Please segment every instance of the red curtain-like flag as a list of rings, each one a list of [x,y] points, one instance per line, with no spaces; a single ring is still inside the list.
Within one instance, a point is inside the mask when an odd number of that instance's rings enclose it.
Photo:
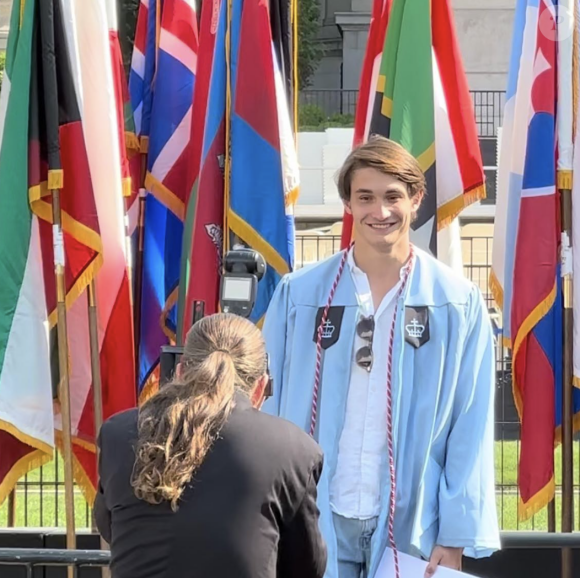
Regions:
[[[94,496],[97,478],[93,392],[88,312],[88,288],[92,282],[98,318],[98,358],[101,382],[103,418],[136,405],[133,339],[130,290],[127,268],[123,196],[124,167],[120,147],[119,125],[114,86],[109,34],[106,0],[76,5],[74,11],[66,4],[74,0],[44,0],[37,4],[39,22],[34,41],[29,148],[29,193],[32,209],[40,218],[47,305],[51,316],[51,336],[57,443],[62,449],[59,399],[56,395],[59,380],[56,324],[56,300],[52,222],[52,189],[60,189],[64,236],[63,251],[66,267],[68,352],[75,479],[91,504]],[[70,21],[63,16],[66,10],[75,15]],[[94,54],[103,54],[105,58],[95,59]],[[82,94],[82,110],[79,103]]]

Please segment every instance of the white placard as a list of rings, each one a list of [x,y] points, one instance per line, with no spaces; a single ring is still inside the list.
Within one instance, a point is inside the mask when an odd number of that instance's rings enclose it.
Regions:
[[[412,556],[400,552],[398,553],[399,563],[400,578],[424,578],[426,569],[428,564],[427,562]],[[382,559],[376,574],[376,578],[395,578],[395,574],[393,552],[390,548],[386,548],[385,552]],[[434,574],[434,578],[475,578],[471,575],[439,566]]]

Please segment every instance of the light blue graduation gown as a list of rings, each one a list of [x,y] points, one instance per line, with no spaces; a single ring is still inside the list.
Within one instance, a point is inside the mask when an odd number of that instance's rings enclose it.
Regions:
[[[494,415],[495,359],[491,323],[480,291],[476,286],[421,250],[415,249],[416,261],[405,290],[397,304],[397,329],[393,352],[393,415],[397,488],[395,526],[395,539],[398,550],[427,559],[435,545],[464,548],[465,556],[487,557],[500,548],[495,497],[494,462]],[[317,311],[325,306],[338,270],[342,252],[287,275],[280,282],[268,310],[263,329],[274,381],[274,395],[263,405],[263,411],[286,418],[309,432],[316,360],[315,328]],[[328,546],[328,565],[325,578],[337,578],[337,547],[329,496],[330,484],[336,468],[339,441],[344,419],[353,352],[356,324],[360,315],[352,277],[348,265],[344,270],[331,305],[344,307],[339,336],[333,345],[324,350],[315,438],[324,450],[325,462],[318,490],[321,530]],[[388,539],[389,481],[387,455],[382,464],[383,479],[380,517],[372,541],[370,577],[374,575]],[[429,340],[418,348],[405,341],[405,308],[427,308],[429,323]]]

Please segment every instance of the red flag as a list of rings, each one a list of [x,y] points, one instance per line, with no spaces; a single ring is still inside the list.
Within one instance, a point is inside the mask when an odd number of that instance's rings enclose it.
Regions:
[[[182,322],[183,334],[187,332],[192,320],[194,301],[199,300],[204,301],[206,314],[216,313],[218,309],[218,297],[221,263],[224,202],[223,162],[225,150],[225,109],[223,99],[225,92],[225,63],[223,55],[224,38],[216,39],[218,32],[224,34],[225,30],[220,19],[221,0],[203,2],[200,25],[200,38],[192,128],[192,139],[195,144],[191,167],[194,184],[192,194],[188,201],[184,238],[190,242],[184,249],[183,258],[190,261],[189,275],[181,280],[186,283]]]
[[[95,297],[98,331],[98,358],[101,379],[103,419],[123,410],[136,406],[132,317],[127,261],[126,233],[124,224],[123,181],[119,128],[120,123],[115,96],[106,1],[102,0],[70,5],[75,0],[53,0],[56,6],[63,5],[63,11],[73,17],[60,19],[60,28],[55,27],[56,46],[64,47],[56,62],[60,68],[68,60],[72,64],[69,78],[74,94],[82,94],[83,104],[78,124],[83,130],[84,138],[76,140],[74,151],[83,150],[88,169],[81,173],[83,166],[77,162],[64,171],[65,184],[83,175],[87,181],[75,183],[75,197],[91,192],[95,210],[93,215],[98,221],[102,249],[102,264],[95,278]],[[75,477],[90,504],[94,499],[97,477],[93,396],[93,378],[89,344],[88,301],[86,293],[68,310],[67,323],[70,359],[71,414]],[[63,69],[58,76],[61,85],[66,76]],[[65,151],[61,137],[61,148]]]
[[[129,143],[133,149],[136,144],[136,138],[133,131],[133,138],[129,135],[129,139],[126,131],[125,104],[129,102],[127,84],[119,38],[116,0],[107,0],[107,12],[109,27],[109,37],[114,89],[116,102],[118,132],[121,163],[121,169],[123,181],[123,196],[130,197],[132,192],[131,171],[129,163]]]

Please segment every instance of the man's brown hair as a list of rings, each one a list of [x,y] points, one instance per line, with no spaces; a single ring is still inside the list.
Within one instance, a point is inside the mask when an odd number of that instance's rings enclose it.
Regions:
[[[344,202],[350,201],[352,179],[355,171],[364,168],[372,168],[391,176],[406,184],[409,196],[413,197],[421,192],[426,193],[426,183],[424,174],[414,156],[398,143],[378,135],[374,135],[366,142],[353,149],[345,161],[340,171],[338,179],[338,191],[341,198]]]

